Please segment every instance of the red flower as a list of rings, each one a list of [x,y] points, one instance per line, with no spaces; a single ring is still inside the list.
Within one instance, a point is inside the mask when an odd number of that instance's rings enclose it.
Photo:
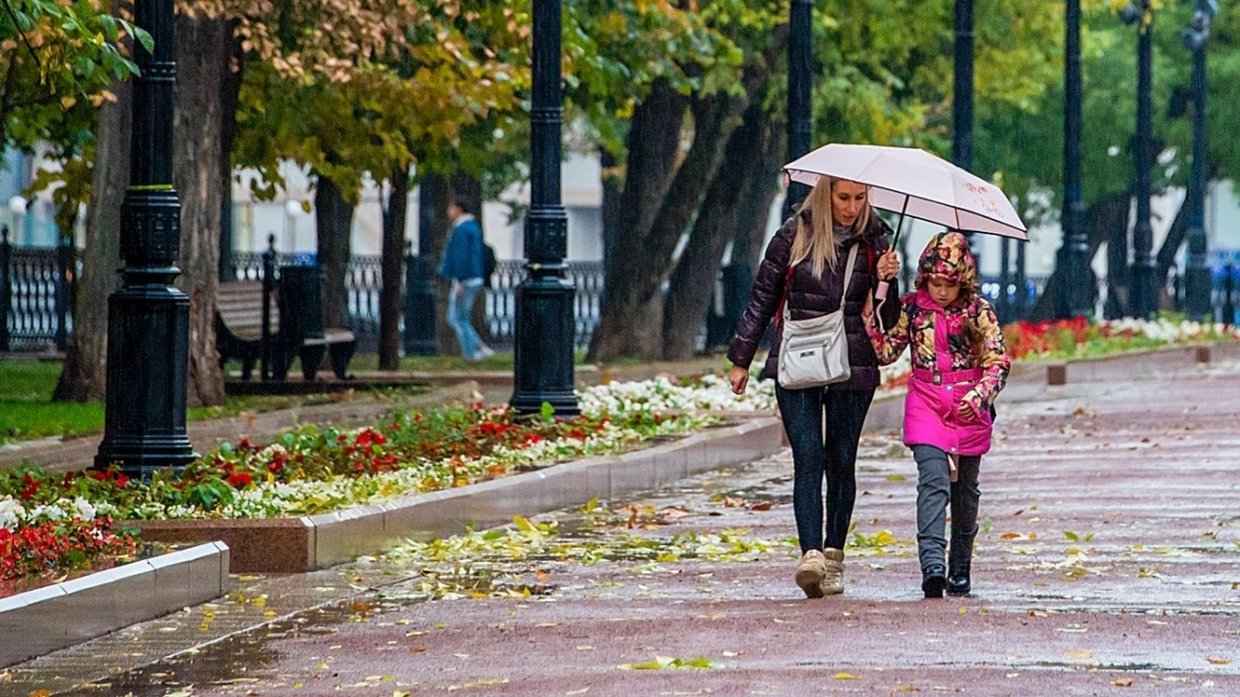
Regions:
[[[227,477],[227,482],[235,488],[240,489],[248,486],[253,483],[253,477],[249,474],[245,472],[236,472]]]

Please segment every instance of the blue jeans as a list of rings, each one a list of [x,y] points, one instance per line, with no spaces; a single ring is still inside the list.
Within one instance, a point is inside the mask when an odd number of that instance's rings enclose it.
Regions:
[[[846,541],[856,496],[855,465],[859,441],[865,418],[874,395],[874,390],[852,390],[815,388],[801,389],[785,389],[777,385],[776,396],[785,430],[792,450],[794,465],[793,506],[802,553],[824,547],[843,550]],[[826,482],[825,519],[823,489],[824,477]]]
[[[456,335],[463,356],[467,359],[474,359],[484,344],[472,324],[472,311],[474,304],[482,289],[481,281],[475,283],[467,281],[462,284],[462,290],[459,296],[450,291],[446,317],[447,322]]]

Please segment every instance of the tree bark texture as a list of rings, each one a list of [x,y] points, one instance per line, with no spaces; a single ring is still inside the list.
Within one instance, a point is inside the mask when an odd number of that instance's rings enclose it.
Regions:
[[[602,200],[601,207],[602,234],[604,267],[614,255],[614,248],[619,235],[620,216],[623,186],[623,177],[616,155],[606,148],[601,148],[600,155]]]
[[[240,37],[235,32],[239,20],[228,20],[229,50],[227,69],[222,79],[220,94],[221,101],[220,112],[222,117],[219,136],[221,153],[220,170],[222,198],[220,202],[221,222],[219,241],[219,276],[221,281],[236,281],[236,269],[233,261],[234,243],[232,185],[233,175],[232,149],[236,134],[236,114],[242,80],[243,54]]]
[[[351,224],[355,206],[344,199],[339,188],[331,179],[320,175],[317,179],[315,194],[317,249],[318,262],[324,274],[323,283],[323,303],[325,328],[349,326],[346,279],[351,251]]]
[[[402,308],[401,300],[404,277],[404,262],[407,208],[410,178],[408,167],[396,167],[389,175],[390,189],[387,204],[383,211],[382,224],[383,233],[381,255],[381,285],[379,303],[380,336],[379,341],[379,369],[386,371],[399,370],[402,339],[400,328]]]
[[[176,17],[178,78],[175,95],[173,154],[175,184],[181,202],[180,277],[177,283],[190,298],[189,372],[187,384],[187,403],[191,406],[221,405],[225,402],[224,375],[219,361],[214,323],[218,285],[222,210],[220,202],[225,198],[226,180],[219,174],[228,167],[229,157],[222,148],[224,93],[229,89],[232,78],[230,69],[233,41],[231,26],[226,19]]]
[[[1090,206],[1086,216],[1089,235],[1089,259],[1091,263],[1101,245],[1115,227],[1124,228],[1127,224],[1131,196],[1129,191],[1106,193]],[[1063,269],[1057,266],[1028,315],[1029,321],[1045,321],[1055,318],[1058,294],[1063,292]]]
[[[736,128],[745,101],[720,95],[709,95],[690,100],[694,129],[692,144],[659,199],[647,202],[656,212],[652,218],[643,204],[632,201],[629,189],[651,191],[641,183],[656,174],[636,166],[631,158],[627,172],[621,231],[615,247],[615,259],[608,263],[600,322],[591,341],[590,361],[605,361],[621,356],[637,356],[649,359],[660,359],[663,354],[663,308],[662,285],[674,268],[673,252],[697,211],[722,158],[728,135]],[[630,154],[645,151],[641,143],[643,128],[630,131]],[[680,149],[677,145],[673,150],[657,154],[651,161],[674,159]],[[685,110],[682,106],[676,114],[664,113],[663,123],[682,120]],[[646,229],[631,227],[648,219],[650,223]],[[659,108],[677,106],[674,100]],[[646,114],[653,120],[656,114]]]
[[[688,242],[672,275],[664,309],[663,338],[665,360],[680,360],[692,357],[696,347],[696,339],[709,313],[724,249],[735,236],[749,239],[751,228],[765,229],[766,213],[774,197],[782,149],[773,146],[777,139],[760,99],[746,109],[743,124],[728,137],[722,166],[715,173],[694,223]],[[746,257],[737,257],[734,246],[733,263],[746,263]]]
[[[130,158],[132,93],[130,83],[116,83],[110,88],[117,97],[116,102],[104,102],[99,111],[96,135],[96,150],[91,183],[92,196],[87,211],[82,274],[76,286],[74,302],[74,328],[68,344],[60,378],[53,394],[53,401],[87,402],[104,400],[106,386],[107,306],[109,296],[120,287],[119,267],[120,209],[130,179]]]

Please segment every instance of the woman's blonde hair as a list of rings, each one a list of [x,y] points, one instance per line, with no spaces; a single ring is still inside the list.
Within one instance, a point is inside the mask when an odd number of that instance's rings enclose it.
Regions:
[[[825,268],[835,269],[838,259],[831,200],[835,184],[840,179],[823,175],[818,180],[799,208],[797,214],[797,228],[791,250],[790,267],[808,258],[812,261],[812,269],[815,277],[821,277]],[[853,224],[854,230],[864,230],[869,226],[870,207],[867,202]],[[808,224],[802,214],[808,210],[810,214]]]

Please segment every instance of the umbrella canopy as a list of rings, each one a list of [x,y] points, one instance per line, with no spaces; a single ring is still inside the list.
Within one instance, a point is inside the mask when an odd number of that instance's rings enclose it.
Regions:
[[[998,187],[955,165],[921,149],[871,145],[829,144],[802,156],[784,167],[793,181],[813,186],[822,174],[871,186],[869,202],[876,207],[968,232],[986,233],[1028,241],[1026,229],[1009,200]]]

